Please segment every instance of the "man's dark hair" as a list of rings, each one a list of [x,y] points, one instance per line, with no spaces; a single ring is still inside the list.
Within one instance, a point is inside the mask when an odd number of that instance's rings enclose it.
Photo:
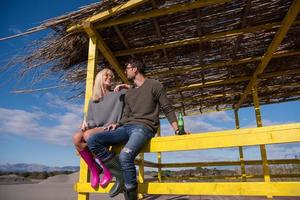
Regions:
[[[128,66],[126,65],[131,64],[131,66],[137,68],[138,72],[142,74],[146,73],[145,72],[145,65],[142,60],[135,58],[130,58],[126,63],[125,65]]]

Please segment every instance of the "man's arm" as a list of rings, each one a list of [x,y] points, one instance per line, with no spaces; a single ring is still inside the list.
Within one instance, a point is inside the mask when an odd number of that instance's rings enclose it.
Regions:
[[[169,122],[174,130],[174,131],[178,130],[178,125],[177,120],[173,106],[170,103],[167,97],[164,89],[162,84],[158,82],[157,86],[156,84],[155,87],[155,92],[156,100],[157,98],[160,105],[160,106],[167,118]]]

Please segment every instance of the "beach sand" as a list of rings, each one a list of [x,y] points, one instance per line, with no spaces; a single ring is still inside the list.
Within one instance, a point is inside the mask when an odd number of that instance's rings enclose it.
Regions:
[[[67,175],[59,175],[49,178],[38,183],[27,183],[17,182],[13,184],[8,180],[9,184],[5,184],[3,181],[0,185],[0,200],[77,200],[77,194],[73,188],[74,184],[78,179],[78,173]],[[165,195],[148,195],[143,199],[150,200],[264,200],[267,198],[261,197],[240,197],[236,196],[232,197],[228,196],[193,196],[179,195],[175,196]],[[110,199],[107,194],[90,194],[90,200],[106,200]],[[274,200],[300,200],[300,197],[275,197]],[[122,193],[116,197],[112,200],[120,200],[124,199]],[[15,180],[24,180],[29,181],[26,179],[19,179],[14,176]]]

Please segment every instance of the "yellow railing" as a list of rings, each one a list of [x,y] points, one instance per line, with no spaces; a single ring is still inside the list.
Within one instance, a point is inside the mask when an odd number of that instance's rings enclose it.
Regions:
[[[193,182],[197,179],[212,178],[216,181],[218,179],[234,178],[238,180],[243,176],[237,176],[195,177],[192,182],[169,182],[163,182],[167,178],[162,178],[162,182],[150,182],[144,179],[143,174],[144,166],[158,168],[206,166],[231,166],[240,165],[241,161],[204,162],[192,163],[154,163],[142,160],[142,155],[136,162],[139,166],[139,181],[138,190],[140,194],[149,194],[202,195],[232,195],[255,196],[300,196],[300,181],[286,182],[275,182],[270,181],[252,182]],[[158,137],[154,138],[142,149],[142,153],[167,152],[218,148],[239,147],[261,145],[291,143],[300,142],[300,123],[295,124],[291,124],[232,130],[179,136],[174,136]],[[75,185],[75,190],[81,194],[86,194],[91,192],[98,193],[107,193],[112,186],[112,183],[105,189],[100,188],[94,189],[86,182],[80,182]],[[268,164],[300,164],[299,159],[280,159],[278,160],[268,160]],[[244,165],[263,165],[262,160],[243,161]],[[299,177],[299,174],[288,174],[286,175],[269,175],[272,177]],[[253,175],[247,174],[246,178],[263,178],[265,175]],[[118,152],[122,146],[120,146],[113,149]],[[81,162],[81,167],[83,167],[84,163]]]

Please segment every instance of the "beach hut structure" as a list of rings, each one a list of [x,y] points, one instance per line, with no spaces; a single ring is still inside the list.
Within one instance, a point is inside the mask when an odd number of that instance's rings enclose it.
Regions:
[[[27,60],[29,64],[38,58],[56,62],[51,65],[53,70],[65,70],[65,79],[80,86],[85,80],[85,113],[87,109],[87,104],[90,97],[95,73],[103,66],[110,65],[122,82],[128,82],[122,68],[126,60],[131,57],[141,57],[147,66],[146,76],[159,80],[165,86],[168,96],[176,110],[183,112],[185,116],[228,110],[234,110],[235,116],[236,130],[231,130],[179,136],[160,137],[159,132],[143,150],[136,162],[139,168],[139,197],[148,194],[265,196],[270,199],[274,196],[300,196],[300,179],[293,181],[272,181],[277,177],[299,177],[300,174],[290,174],[282,175],[270,174],[270,165],[285,164],[300,164],[300,159],[268,159],[266,145],[273,144],[295,143],[300,142],[300,124],[291,124],[267,126],[263,127],[260,109],[260,105],[264,105],[299,100],[300,96],[300,27],[299,19],[300,0],[144,0],[114,1],[103,1],[84,7],[77,11],[47,21],[29,32],[51,27],[56,33],[50,37],[48,43],[39,50],[47,55],[34,55]],[[162,168],[195,167],[204,167],[206,166],[240,166],[241,175],[235,176],[210,177],[215,182],[179,182],[165,181],[162,172]],[[235,147],[239,150],[239,161],[183,163],[161,163],[161,152],[222,148]],[[88,168],[81,159],[79,182],[75,184],[75,189],[78,193],[78,200],[87,200],[90,192],[99,193],[107,193],[113,184],[104,189],[93,189],[88,182]],[[238,110],[246,107],[253,107],[258,128],[240,128]],[[259,146],[262,160],[244,160],[244,146]],[[158,168],[157,181],[144,181],[144,166]],[[262,165],[263,175],[252,175],[246,172],[247,165]],[[153,163],[143,159],[144,153],[157,153],[157,162]],[[235,177],[235,182],[217,181]]]

